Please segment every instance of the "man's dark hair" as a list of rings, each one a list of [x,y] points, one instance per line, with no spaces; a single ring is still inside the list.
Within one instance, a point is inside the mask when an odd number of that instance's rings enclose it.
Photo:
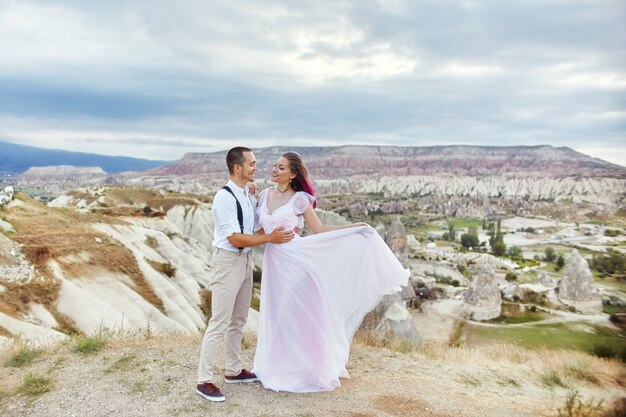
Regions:
[[[234,165],[241,165],[245,162],[245,158],[243,154],[245,152],[252,152],[252,150],[246,147],[234,147],[228,151],[226,158],[226,162],[229,170],[229,174],[234,174]]]

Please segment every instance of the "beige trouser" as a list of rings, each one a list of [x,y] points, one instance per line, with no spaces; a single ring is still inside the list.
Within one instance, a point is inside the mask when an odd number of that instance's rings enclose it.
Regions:
[[[224,337],[225,351],[225,375],[233,376],[239,374],[242,369],[240,354],[243,331],[251,301],[252,291],[252,278],[253,264],[251,251],[242,254],[221,249],[217,249],[212,258],[211,265],[212,315],[203,338],[200,355],[198,374],[198,383],[214,382],[213,366],[219,345]]]

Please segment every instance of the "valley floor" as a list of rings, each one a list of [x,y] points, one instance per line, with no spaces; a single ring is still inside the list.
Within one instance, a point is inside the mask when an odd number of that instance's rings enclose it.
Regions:
[[[136,335],[127,338],[105,337],[102,350],[89,354],[75,352],[75,341],[68,341],[43,350],[32,364],[16,367],[7,366],[7,361],[17,352],[9,350],[0,354],[0,416],[152,416],[301,416],[385,417],[390,416],[474,417],[557,416],[568,395],[576,389],[585,403],[602,400],[607,405],[624,395],[626,368],[619,362],[603,360],[575,352],[532,352],[506,345],[476,348],[451,348],[440,342],[426,342],[412,352],[367,346],[363,340],[354,340],[348,368],[351,377],[333,392],[308,394],[266,391],[259,383],[232,385],[217,381],[228,399],[222,403],[211,403],[194,394],[200,336],[156,336]],[[23,382],[30,374],[50,380],[50,391],[35,397],[25,396]],[[254,353],[254,337],[246,336],[243,353],[246,365],[250,366]],[[546,378],[551,372],[560,376],[563,386],[550,384]],[[595,379],[584,379],[592,372]],[[578,368],[578,373],[566,371]]]

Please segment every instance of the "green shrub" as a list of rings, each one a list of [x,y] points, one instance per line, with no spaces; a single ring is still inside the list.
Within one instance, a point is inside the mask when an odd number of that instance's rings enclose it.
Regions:
[[[88,337],[84,336],[80,336],[75,339],[76,348],[75,346],[75,352],[86,354],[91,354],[99,351],[104,346],[104,342],[100,336],[96,336]]]
[[[602,344],[597,344],[592,347],[591,352],[594,355],[601,358],[610,359],[616,359],[626,363],[626,346],[621,348],[616,347]]]
[[[145,243],[148,247],[155,248],[158,246],[157,239],[151,236],[147,236],[145,240]]]
[[[40,376],[32,373],[28,373],[24,378],[23,384],[19,386],[18,391],[24,395],[32,397],[38,396],[50,391],[53,387],[53,383],[51,379],[46,377]]]
[[[516,281],[517,281],[518,277],[514,272],[507,272],[507,274],[505,276],[505,280],[509,282]]]
[[[41,355],[41,350],[36,350],[30,349],[26,346],[22,346],[17,353],[10,358],[5,364],[7,366],[20,368],[24,366],[30,365],[35,359]]]
[[[541,375],[540,379],[541,379],[542,384],[550,388],[557,386],[562,387],[566,387],[566,385],[563,381],[560,376],[556,371],[552,370],[545,373]]]

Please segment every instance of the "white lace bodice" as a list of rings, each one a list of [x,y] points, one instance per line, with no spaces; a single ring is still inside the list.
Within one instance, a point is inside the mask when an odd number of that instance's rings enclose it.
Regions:
[[[267,189],[261,192],[257,205],[257,214],[260,227],[258,229],[263,228],[266,233],[270,233],[275,229],[282,226],[286,229],[292,229],[296,227],[304,228],[304,220],[302,215],[313,201],[316,199],[306,192],[296,192],[287,203],[277,208],[271,213],[268,212],[267,201],[269,190]]]

